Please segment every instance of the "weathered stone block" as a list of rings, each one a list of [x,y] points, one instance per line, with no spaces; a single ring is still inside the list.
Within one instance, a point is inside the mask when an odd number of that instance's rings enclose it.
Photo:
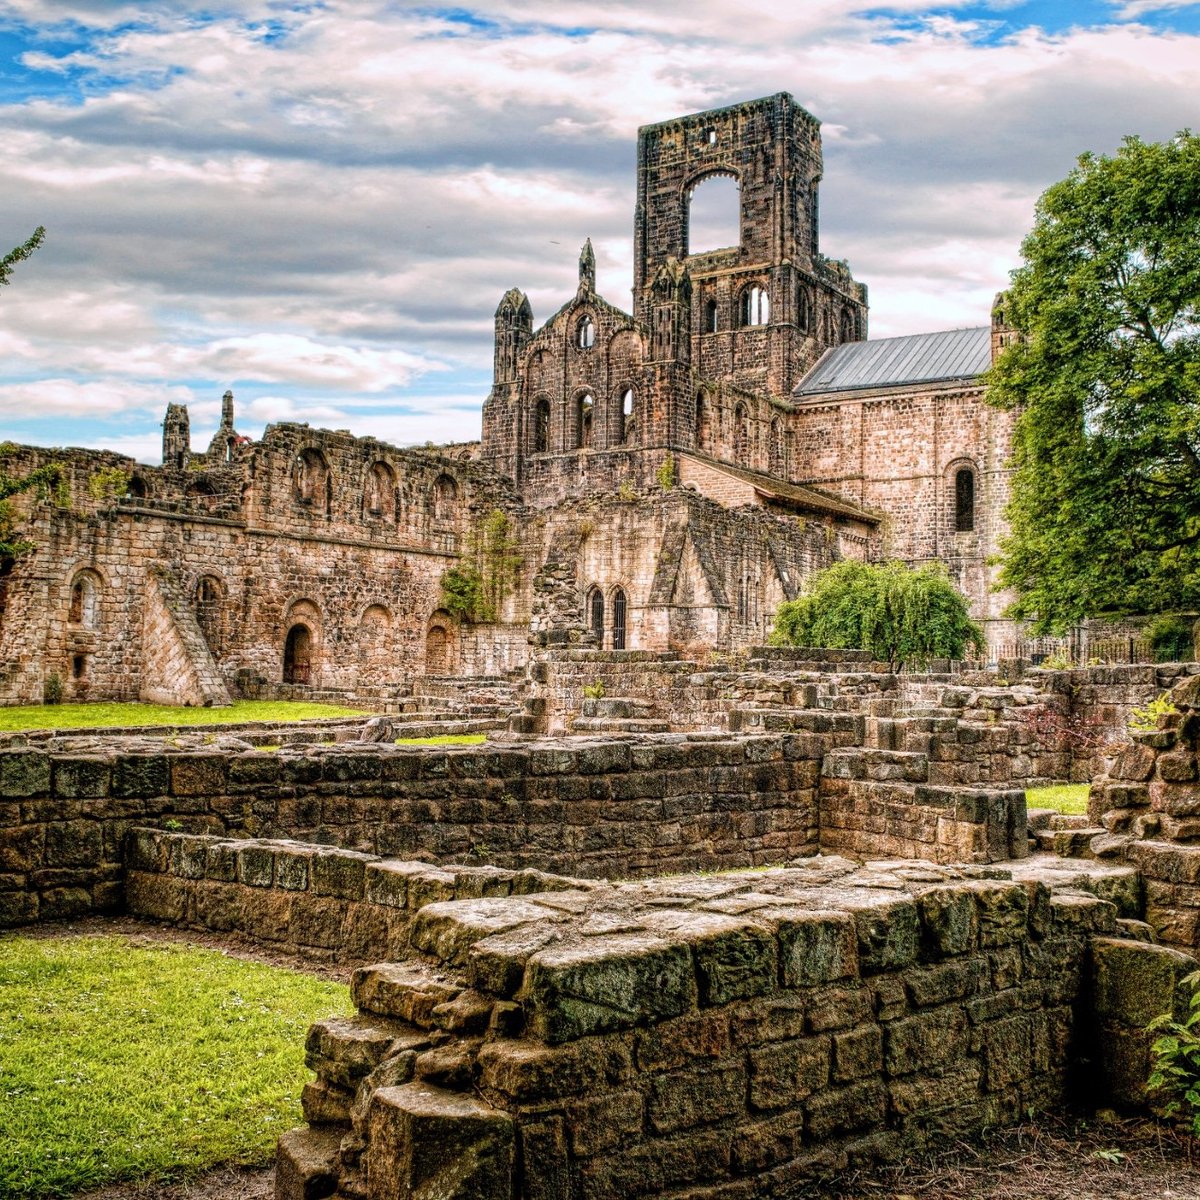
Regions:
[[[388,1058],[407,1050],[413,1050],[428,1043],[426,1037],[418,1031],[402,1023],[373,1016],[332,1017],[313,1024],[309,1029],[306,1040],[306,1063],[324,1082],[350,1089]]]
[[[938,957],[947,957],[966,953],[975,947],[978,936],[978,923],[975,899],[971,893],[960,888],[934,888],[921,894],[917,900],[922,944],[928,952]]]
[[[51,759],[44,751],[0,750],[0,798],[10,798],[19,799],[49,794],[51,784]]]
[[[891,900],[881,900],[855,913],[860,968],[864,974],[902,968],[915,960],[919,941],[919,924],[917,906],[910,898]]]
[[[351,997],[357,1007],[366,1012],[407,1021],[423,1028],[431,1028],[434,1024],[433,1013],[435,1008],[454,999],[462,989],[460,985],[419,963],[380,963],[354,970],[351,981]]]
[[[107,796],[110,788],[112,763],[105,757],[72,756],[72,757],[54,757],[53,762],[53,785],[55,794],[64,798],[91,798]]]
[[[683,941],[690,947],[696,964],[700,1003],[707,1006],[722,1005],[734,1000],[763,994],[776,986],[778,972],[776,939],[768,929],[752,921],[711,913],[673,912],[652,913],[646,924],[654,931],[669,934],[673,940]]]
[[[430,903],[416,912],[410,932],[410,941],[413,947],[452,965],[465,965],[472,944],[487,937],[546,919],[552,915],[543,907],[530,901],[512,897]]]
[[[739,1062],[708,1065],[701,1070],[681,1071],[655,1077],[651,1080],[647,1104],[647,1113],[651,1128],[658,1133],[668,1133],[737,1116],[745,1111],[747,1080],[745,1067]]]
[[[251,887],[271,887],[274,881],[275,855],[270,847],[246,842],[238,852],[236,873],[238,882]]]
[[[538,1103],[563,1097],[578,1097],[625,1087],[636,1077],[629,1037],[620,1037],[607,1036],[554,1047],[530,1041],[499,1040],[485,1042],[479,1053],[480,1087],[497,1090],[519,1104]]]
[[[103,839],[100,825],[92,821],[70,821],[66,822],[51,822],[45,828],[44,860],[47,866],[56,867],[87,866],[99,866],[103,856]]]
[[[633,934],[591,939],[581,945],[549,946],[531,957],[525,971],[524,994],[532,1030],[552,1045],[601,1032],[627,1028],[646,1020],[654,1021],[680,1014],[697,1006],[697,991],[690,954],[686,946],[647,935]]]
[[[376,861],[373,856],[353,851],[321,848],[313,853],[310,862],[311,891],[316,895],[349,900],[363,899],[365,887],[365,870],[367,865]]]
[[[160,755],[116,755],[112,768],[112,795],[120,797],[154,797],[166,795],[170,786],[170,772],[168,758]]]
[[[827,1035],[768,1045],[749,1053],[749,1099],[752,1107],[761,1110],[795,1106],[802,1099],[825,1087],[829,1081],[831,1064],[831,1040]]]
[[[319,1200],[332,1194],[337,1185],[340,1164],[339,1149],[342,1135],[340,1131],[321,1129],[297,1129],[284,1134],[279,1140],[276,1157],[275,1200]]]
[[[788,987],[803,987],[828,983],[856,975],[858,968],[857,936],[853,918],[844,913],[834,912],[791,910],[775,919],[783,984]]]
[[[188,754],[171,758],[171,793],[176,796],[220,796],[226,791],[227,768],[228,758],[219,754]]]
[[[837,1083],[845,1083],[861,1078],[878,1074],[883,1066],[883,1039],[881,1026],[870,1024],[833,1035],[833,1057],[832,1080]]]

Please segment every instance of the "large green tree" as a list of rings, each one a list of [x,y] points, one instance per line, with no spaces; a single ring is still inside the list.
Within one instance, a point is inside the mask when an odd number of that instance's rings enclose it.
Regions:
[[[896,665],[927,663],[932,658],[962,659],[970,648],[982,652],[985,642],[981,629],[970,619],[965,598],[954,589],[940,563],[913,570],[898,561],[875,565],[845,560],[813,575],[802,597],[778,607],[771,639],[774,644],[868,650],[874,659]]]
[[[1016,589],[1012,615],[1031,621],[1036,632],[1060,631],[1088,616],[1156,612],[1200,605],[1200,138],[1186,131],[1167,142],[1150,145],[1130,136],[1113,157],[1084,154],[1071,174],[1043,194],[1005,305],[1005,316],[1018,335],[988,374],[990,400],[1017,410],[1009,536],[1002,544],[1001,584]]]

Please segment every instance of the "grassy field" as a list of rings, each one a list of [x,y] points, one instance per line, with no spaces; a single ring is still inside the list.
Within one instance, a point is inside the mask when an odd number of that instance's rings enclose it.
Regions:
[[[281,722],[364,715],[364,711],[325,704],[288,701],[243,701],[221,708],[187,707],[133,703],[109,703],[42,705],[0,708],[0,731],[119,726],[205,726],[258,721]]]
[[[297,973],[229,958],[219,952],[168,942],[133,941],[119,936],[39,939],[0,937],[0,1163],[0,1197],[63,1197],[84,1188],[127,1179],[169,1180],[218,1164],[269,1162],[278,1135],[302,1122],[298,1098],[308,1074],[303,1064],[305,1031],[313,1019],[352,1011],[346,987]]]
[[[1026,793],[1027,807],[1032,808],[1052,809],[1065,814],[1086,814],[1089,789],[1089,783],[1056,785],[1027,789]]]

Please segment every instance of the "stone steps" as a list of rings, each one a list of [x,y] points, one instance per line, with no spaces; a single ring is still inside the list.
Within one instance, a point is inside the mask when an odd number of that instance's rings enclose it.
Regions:
[[[637,719],[595,718],[580,717],[573,721],[571,726],[572,732],[587,733],[609,732],[616,733],[657,733],[670,732],[670,722],[659,719]]]

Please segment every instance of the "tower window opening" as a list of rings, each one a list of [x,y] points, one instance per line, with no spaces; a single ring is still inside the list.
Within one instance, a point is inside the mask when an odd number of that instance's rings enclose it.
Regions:
[[[579,349],[591,349],[595,342],[596,330],[595,323],[590,316],[584,316],[579,322],[576,328],[576,344]]]
[[[691,255],[722,249],[738,247],[741,243],[741,209],[740,188],[737,179],[727,175],[712,175],[699,181],[688,196],[686,203],[687,253]]]
[[[717,302],[713,299],[706,301],[704,312],[704,323],[703,327],[705,332],[710,333],[718,332],[719,327],[718,316],[718,307]]]
[[[768,294],[766,289],[759,285],[753,285],[743,293],[742,304],[742,325],[747,326],[762,326],[768,324],[770,319],[770,303]]]

